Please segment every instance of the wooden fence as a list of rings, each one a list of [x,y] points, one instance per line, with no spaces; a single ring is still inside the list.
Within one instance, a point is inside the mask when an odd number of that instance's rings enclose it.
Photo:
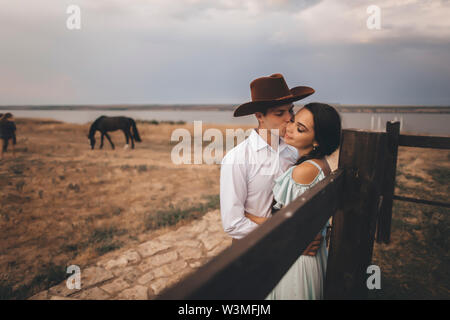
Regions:
[[[450,148],[450,138],[399,135],[399,123],[387,122],[387,132],[369,132],[361,130],[343,130],[340,149],[338,169],[292,202],[242,240],[224,251],[185,279],[164,291],[158,299],[164,300],[171,299],[264,299],[317,234],[322,229],[329,218],[333,216],[333,225],[331,235],[325,283],[325,299],[363,299],[367,297],[368,290],[366,286],[367,275],[366,271],[371,262],[374,239],[377,234],[377,241],[389,242],[392,210],[392,202],[395,198],[394,193],[398,145],[422,147]]]
[[[386,161],[385,176],[383,192],[383,204],[379,215],[377,227],[377,242],[390,243],[390,233],[392,213],[392,208],[393,200],[407,201],[424,204],[440,206],[446,207],[450,207],[450,203],[400,196],[394,194],[397,160],[398,146],[426,148],[443,149],[450,149],[450,138],[448,137],[409,135],[404,135],[400,134],[400,126],[399,122],[387,122],[386,128],[388,143],[388,153],[386,157]]]

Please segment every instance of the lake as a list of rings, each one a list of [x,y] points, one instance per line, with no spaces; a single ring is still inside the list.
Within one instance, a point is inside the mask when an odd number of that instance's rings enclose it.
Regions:
[[[131,110],[126,110],[122,111],[116,110],[26,110],[1,110],[2,113],[11,112],[16,117],[41,118],[50,118],[70,123],[75,123],[82,124],[91,122],[101,115],[114,116],[122,115],[134,118],[135,120],[184,121],[188,123],[199,120],[205,123],[235,124],[252,125],[256,126],[257,122],[254,116],[247,116],[234,118],[231,111],[211,111],[191,110],[187,111],[179,110],[155,110],[151,111]],[[401,122],[401,132],[433,135],[450,136],[450,113],[444,113],[359,113],[345,112],[341,114],[343,128],[351,128],[384,131],[386,122],[396,120]]]

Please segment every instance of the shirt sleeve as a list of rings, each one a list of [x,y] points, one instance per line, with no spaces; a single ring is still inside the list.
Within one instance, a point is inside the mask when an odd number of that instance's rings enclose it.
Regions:
[[[245,207],[245,203],[247,195],[247,188],[246,169],[245,164],[231,163],[226,161],[222,161],[220,179],[220,208],[223,227],[225,232],[233,238],[240,239],[244,237],[254,230],[258,225],[249,219],[244,215]]]

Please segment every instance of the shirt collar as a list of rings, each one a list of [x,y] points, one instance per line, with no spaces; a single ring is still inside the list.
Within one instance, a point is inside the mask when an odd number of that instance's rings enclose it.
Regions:
[[[248,138],[250,146],[256,151],[258,151],[264,148],[270,147],[271,148],[272,148],[257,132],[254,128]],[[279,147],[279,152],[281,152],[288,146],[280,136],[279,141],[279,142],[278,149]]]

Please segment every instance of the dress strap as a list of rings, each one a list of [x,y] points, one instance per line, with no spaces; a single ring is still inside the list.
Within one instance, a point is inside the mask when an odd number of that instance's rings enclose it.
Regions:
[[[311,159],[307,160],[304,162],[308,162],[312,164],[318,168],[320,172],[321,169],[322,170],[321,166],[316,163],[316,162]]]
[[[323,171],[325,176],[328,176],[331,172],[331,170],[327,161],[325,160],[327,159],[314,159],[320,162],[322,166],[321,166],[311,159],[308,160],[304,162],[310,162],[311,163],[317,167],[318,169]]]

